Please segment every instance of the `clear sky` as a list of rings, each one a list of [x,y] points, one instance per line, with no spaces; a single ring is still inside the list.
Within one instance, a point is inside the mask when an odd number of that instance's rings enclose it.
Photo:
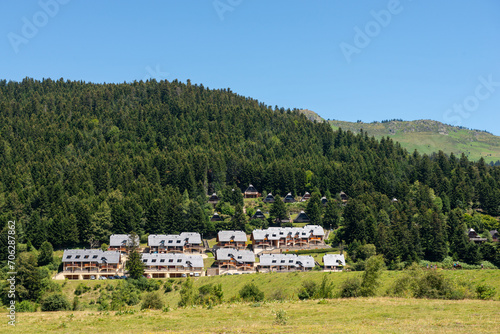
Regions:
[[[79,80],[95,82],[127,82],[149,78],[189,80],[211,88],[230,88],[233,92],[258,99],[269,105],[290,108],[308,108],[328,119],[371,121],[398,118],[406,120],[432,119],[450,124],[485,130],[500,136],[500,0],[473,1],[461,0],[425,1],[421,0],[381,1],[230,0],[184,1],[93,1],[59,0],[25,1],[5,0],[0,3],[0,79],[19,81],[25,77]]]

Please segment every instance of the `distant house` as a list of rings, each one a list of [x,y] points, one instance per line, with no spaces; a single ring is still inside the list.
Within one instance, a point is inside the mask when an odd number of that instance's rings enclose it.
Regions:
[[[212,222],[222,221],[223,220],[217,212],[214,212],[213,216],[210,219],[211,223]]]
[[[174,277],[199,276],[204,276],[204,263],[201,255],[174,254],[170,253],[156,253],[152,254],[148,253],[142,253],[142,259],[145,269],[145,274],[152,278],[170,278]]]
[[[345,265],[345,259],[343,254],[325,254],[323,257],[324,267],[324,271],[342,271],[342,270]]]
[[[321,204],[324,206],[326,206],[328,202],[328,199],[326,197],[322,197],[321,200]]]
[[[216,193],[213,193],[209,198],[208,203],[215,205],[219,202],[219,198]]]
[[[148,245],[151,253],[200,253],[203,251],[203,247],[201,237],[199,233],[191,232],[184,232],[179,235],[157,235],[153,234],[148,236]]]
[[[253,231],[251,237],[252,244],[254,251],[260,249],[297,247],[304,248],[309,248],[312,246],[324,245],[324,231],[322,227],[317,225],[307,225],[303,227],[270,227],[267,229],[258,229]]]
[[[265,215],[262,213],[260,209],[257,209],[257,210],[253,216],[252,215],[251,219],[264,219],[262,220],[266,219]]]
[[[310,199],[311,196],[309,192],[305,192],[304,196],[302,197],[300,201],[303,202],[304,202]]]
[[[284,203],[292,203],[296,202],[295,198],[293,197],[291,193],[288,193],[283,200]]]
[[[223,271],[233,270],[246,272],[250,272],[255,270],[254,264],[255,262],[255,254],[250,250],[239,250],[227,248],[221,248],[217,250],[215,256],[215,263],[218,267],[220,275],[222,270]]]
[[[493,230],[489,232],[492,237],[492,241],[494,242],[498,242],[499,240],[499,233],[497,230]]]
[[[106,277],[113,276],[120,274],[123,275],[123,271],[121,261],[121,255],[119,251],[103,251],[99,249],[70,249],[64,251],[62,259],[63,269],[63,274],[64,278],[72,280],[81,279],[97,279],[102,276]]]
[[[341,191],[339,195],[340,198],[342,202],[346,202],[348,200],[348,196],[347,195],[345,192]]]
[[[245,198],[256,198],[260,196],[260,194],[255,187],[251,184],[250,184],[248,188],[245,190],[244,195]]]
[[[297,217],[294,220],[295,223],[309,223],[310,221],[309,217],[307,215],[304,211],[301,211]]]
[[[279,272],[302,271],[311,271],[314,267],[315,263],[312,256],[300,256],[293,254],[262,254],[260,257],[260,261],[257,266],[259,272]]]
[[[222,248],[229,248],[242,249],[246,248],[247,235],[242,231],[237,231],[227,230],[225,231],[219,231],[217,235],[217,247]]]
[[[271,194],[273,193],[269,193],[263,200],[264,203],[274,203],[275,201],[275,199],[273,195]]]
[[[133,240],[132,240],[130,235],[126,234],[114,234],[110,236],[110,242],[108,250],[111,251],[118,251],[126,253],[128,253],[129,248],[134,244]],[[138,246],[140,241],[139,236],[136,236],[135,245]]]
[[[476,231],[472,228],[471,227],[468,231],[468,235],[469,241],[473,241],[475,243],[483,243],[487,241],[487,238],[483,238],[478,235]]]

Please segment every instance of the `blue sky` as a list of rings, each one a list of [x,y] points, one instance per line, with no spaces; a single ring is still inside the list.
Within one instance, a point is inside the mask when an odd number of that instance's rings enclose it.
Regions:
[[[0,78],[19,81],[25,77],[79,80],[98,82],[127,82],[149,78],[187,81],[214,88],[228,88],[242,95],[250,96],[273,106],[307,108],[315,111],[325,118],[367,122],[396,118],[408,120],[431,119],[455,125],[484,130],[500,135],[500,2],[495,0],[474,1],[456,0],[430,2],[421,0],[381,1],[320,1],[288,0],[284,1],[244,0],[170,1],[86,1],[64,0],[19,1],[8,0],[0,3]]]

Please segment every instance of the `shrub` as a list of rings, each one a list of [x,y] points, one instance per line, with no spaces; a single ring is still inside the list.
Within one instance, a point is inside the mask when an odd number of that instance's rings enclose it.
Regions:
[[[280,309],[277,311],[273,311],[274,315],[275,313],[275,318],[274,323],[278,325],[286,325],[288,321],[288,318],[286,310]]]
[[[288,297],[288,296],[285,290],[281,287],[279,287],[279,288],[272,292],[270,296],[269,295],[269,300],[283,301],[287,299]]]
[[[219,304],[222,303],[223,297],[222,284],[207,284],[202,286],[198,289],[199,293],[196,299],[196,303],[202,305],[211,306],[215,304]]]
[[[180,307],[184,307],[194,305],[196,301],[196,291],[194,287],[193,288],[193,283],[189,276],[182,285],[182,287],[180,291],[180,294],[181,298],[178,304]]]
[[[67,300],[65,296],[59,293],[55,293],[57,294],[52,294],[48,296],[42,301],[41,310],[44,311],[59,311],[66,310],[70,309],[70,304],[68,300]]]
[[[366,260],[365,265],[365,269],[362,280],[361,285],[361,295],[365,297],[374,296],[377,288],[380,284],[379,279],[381,270],[384,264],[383,256],[379,255],[377,256],[373,256]]]
[[[141,291],[146,291],[150,292],[154,291],[159,290],[159,289],[161,285],[161,281],[150,279],[148,279],[144,277],[141,277],[137,279],[131,279],[127,280],[129,281],[137,288]]]
[[[75,290],[74,293],[77,296],[79,296],[91,290],[91,288],[82,283],[80,283]]]
[[[173,286],[171,282],[165,282],[164,292],[167,293],[172,291],[173,290]]]
[[[74,311],[78,311],[80,308],[80,302],[78,297],[76,295],[73,300],[72,310]]]
[[[164,303],[159,293],[157,292],[151,292],[147,294],[146,294],[141,305],[141,309],[155,309],[159,310],[164,308]]]
[[[485,300],[489,300],[494,298],[496,294],[496,290],[494,287],[487,285],[483,284],[476,286],[476,290],[477,298]]]
[[[324,275],[322,281],[322,282],[316,292],[315,297],[316,298],[320,298],[324,299],[325,298],[327,299],[332,298],[333,294],[333,289],[334,287],[333,282],[329,282],[329,281],[326,275]]]
[[[25,300],[21,302],[16,306],[16,311],[19,312],[36,312],[37,307],[36,303],[28,301],[29,300]]]
[[[245,301],[262,301],[264,298],[264,293],[253,283],[247,283],[239,292],[240,297]]]
[[[353,298],[361,296],[361,282],[360,278],[356,277],[350,277],[345,280],[342,284],[340,288],[340,297],[343,298]]]
[[[316,293],[317,287],[317,283],[311,280],[307,280],[302,282],[302,286],[298,294],[298,298],[302,300],[313,298]]]

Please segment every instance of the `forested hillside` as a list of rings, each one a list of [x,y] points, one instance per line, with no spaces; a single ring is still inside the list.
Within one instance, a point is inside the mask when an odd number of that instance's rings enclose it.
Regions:
[[[155,81],[118,84],[95,84],[80,82],[24,79],[21,83],[0,81],[0,211],[2,225],[10,219],[17,220],[20,242],[30,241],[37,248],[46,239],[56,247],[87,246],[95,242],[106,242],[110,233],[171,233],[185,231],[213,232],[216,227],[208,221],[211,211],[206,195],[215,191],[222,193],[233,187],[243,192],[250,182],[260,191],[271,191],[275,194],[314,192],[334,198],[341,190],[350,195],[347,206],[328,206],[316,223],[339,222],[343,227],[337,235],[348,243],[372,243],[390,261],[418,259],[440,260],[450,253],[474,263],[483,258],[494,262],[496,248],[485,250],[467,241],[465,227],[474,227],[480,234],[499,225],[490,216],[474,213],[473,208],[491,215],[500,215],[500,168],[487,166],[483,160],[473,164],[464,157],[447,156],[441,152],[434,156],[409,153],[390,139],[375,140],[364,133],[355,134],[341,130],[333,131],[329,124],[311,122],[297,111],[272,108],[253,99],[237,95],[228,89],[214,90],[190,83]]]

